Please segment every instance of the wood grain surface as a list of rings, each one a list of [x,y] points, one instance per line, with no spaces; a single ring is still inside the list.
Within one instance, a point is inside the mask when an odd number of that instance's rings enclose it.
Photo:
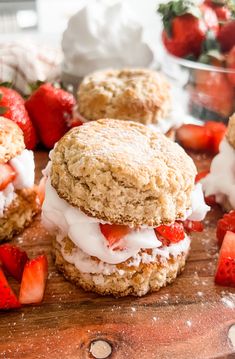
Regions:
[[[156,293],[139,298],[128,297],[120,299],[115,299],[111,297],[101,297],[91,293],[87,293],[66,281],[55,269],[50,252],[50,235],[41,227],[39,216],[34,222],[23,234],[14,239],[14,243],[23,247],[28,252],[29,256],[36,256],[43,251],[48,255],[49,263],[49,276],[44,300],[42,304],[35,306],[25,306],[20,310],[5,312],[0,312],[0,358],[30,358],[77,359],[94,358],[90,351],[90,346],[93,341],[100,339],[106,341],[111,346],[112,354],[108,357],[114,359],[131,358],[137,359],[166,358],[182,359],[191,358],[195,359],[204,358],[235,358],[235,349],[228,337],[228,329],[235,324],[235,290],[214,285],[214,275],[218,252],[215,235],[215,227],[216,221],[222,214],[219,208],[215,208],[208,216],[205,222],[206,230],[201,234],[195,235],[192,242],[192,248],[185,271],[173,284]],[[47,153],[39,152],[36,154],[37,174],[38,180],[41,172],[47,161]],[[195,161],[200,169],[208,168],[209,161],[206,157],[194,156]],[[15,282],[11,281],[13,288],[18,292],[18,286]]]

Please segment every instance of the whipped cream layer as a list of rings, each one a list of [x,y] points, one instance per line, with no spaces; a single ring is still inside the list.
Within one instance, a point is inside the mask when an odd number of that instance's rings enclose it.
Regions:
[[[153,227],[142,227],[138,230],[133,231],[125,236],[117,245],[125,249],[119,251],[115,246],[109,247],[106,239],[100,231],[99,223],[105,223],[100,220],[86,215],[77,208],[72,206],[64,200],[59,197],[56,191],[51,184],[49,176],[46,183],[46,191],[45,198],[42,209],[42,220],[45,227],[49,230],[53,230],[59,234],[59,239],[68,236],[78,249],[74,256],[79,257],[76,261],[81,262],[81,256],[93,256],[99,258],[102,262],[114,265],[125,261],[131,258],[136,258],[141,249],[151,249],[155,251],[153,256],[162,253],[162,242],[157,237]],[[195,216],[201,220],[203,219],[209,208],[204,202],[201,187],[199,184],[194,191],[201,192],[201,196],[192,196],[192,209],[189,213],[190,217]],[[174,248],[178,248],[182,251],[181,244],[177,242],[177,247],[176,244],[169,246],[164,249],[165,257],[170,254],[174,254]],[[189,246],[189,240],[185,240],[185,242],[181,241],[185,251]],[[49,175],[50,169],[50,162],[44,172]],[[69,262],[74,261],[71,258]],[[202,200],[203,203],[198,203]]]
[[[33,152],[26,149],[22,151],[22,153],[9,161],[9,163],[16,173],[16,176],[14,182],[9,184],[3,191],[0,191],[0,217],[2,217],[4,209],[9,206],[15,197],[15,190],[26,188],[29,188],[33,187],[34,183],[35,170],[34,157]]]
[[[215,156],[211,163],[210,173],[203,179],[201,181],[205,195],[206,196],[215,195],[217,203],[223,204],[224,200],[228,198],[230,203],[233,208],[235,208],[235,150],[228,142],[225,137],[220,145],[219,153]]]
[[[106,68],[139,67],[147,67],[151,65],[154,59],[154,52],[151,46],[145,38],[145,28],[124,1],[118,1],[112,3],[102,0],[97,1],[87,1],[85,5],[69,20],[68,26],[63,35],[62,43],[62,47],[64,54],[64,64],[63,68],[64,72],[80,77],[84,76],[91,72]]]

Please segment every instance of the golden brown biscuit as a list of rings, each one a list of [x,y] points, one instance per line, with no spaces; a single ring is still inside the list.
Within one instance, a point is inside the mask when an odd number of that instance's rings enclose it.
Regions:
[[[150,292],[157,291],[168,284],[173,282],[178,275],[183,271],[187,257],[187,253],[182,252],[176,257],[171,257],[168,259],[158,256],[154,262],[148,264],[142,263],[137,267],[133,266],[127,266],[126,262],[120,264],[119,267],[123,270],[122,274],[116,272],[108,275],[102,274],[84,273],[80,271],[72,264],[65,260],[61,252],[61,245],[54,239],[52,250],[57,268],[62,272],[65,278],[86,290],[87,291],[92,291],[104,295],[112,295],[116,297],[120,297],[129,295],[138,296],[142,296]]]
[[[125,120],[130,120],[146,124],[157,124],[159,120],[165,118],[169,113],[171,105],[169,84],[165,78],[158,72],[146,69],[125,69],[123,70],[111,70],[99,71],[85,77],[80,86],[78,92],[78,111],[83,117],[89,121],[104,118],[113,118]]]
[[[7,162],[22,152],[25,147],[23,133],[19,127],[12,121],[3,117],[0,117],[0,163],[4,163]]]
[[[71,130],[57,143],[52,156],[51,183],[59,195],[71,204],[78,207],[87,214],[110,223],[122,224],[132,226],[144,225],[157,226],[163,223],[168,224],[184,217],[191,204],[191,193],[194,187],[194,181],[196,173],[196,169],[192,160],[179,145],[174,143],[163,135],[144,126],[133,122],[108,119],[104,120],[93,121]]]
[[[26,226],[30,224],[34,216],[39,212],[40,208],[39,203],[37,199],[37,192],[33,189],[25,189],[16,191],[16,196],[12,203],[6,208],[4,212],[2,217],[0,217],[0,242],[4,240],[8,240],[12,238],[16,234],[22,231]]]
[[[229,120],[227,134],[227,139],[231,146],[235,149],[235,114],[233,114],[230,118]]]

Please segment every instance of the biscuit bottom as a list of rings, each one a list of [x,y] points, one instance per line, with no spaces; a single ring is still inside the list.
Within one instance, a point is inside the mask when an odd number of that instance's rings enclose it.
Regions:
[[[3,214],[3,217],[0,218],[0,242],[4,240],[8,240],[12,238],[16,234],[22,231],[26,226],[30,224],[34,216],[38,213],[40,208],[39,204],[37,200],[37,193],[35,189],[25,189],[16,191],[16,196],[12,203],[6,208]]]
[[[138,267],[128,266],[122,263],[123,274],[116,272],[108,275],[104,274],[100,274],[85,273],[80,271],[72,264],[66,261],[61,253],[62,249],[60,243],[54,239],[52,249],[56,266],[66,279],[83,288],[84,290],[98,293],[102,295],[112,295],[116,297],[120,297],[129,295],[138,296],[142,296],[150,292],[158,291],[162,287],[173,282],[178,275],[183,271],[187,257],[187,253],[182,252],[176,257],[172,257],[162,260],[162,257],[158,256],[155,261],[147,264],[141,263]]]

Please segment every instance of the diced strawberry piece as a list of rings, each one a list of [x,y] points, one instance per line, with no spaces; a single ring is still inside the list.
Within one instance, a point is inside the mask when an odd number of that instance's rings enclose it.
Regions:
[[[43,299],[48,273],[48,264],[47,259],[45,255],[41,255],[35,259],[28,261],[25,266],[22,279],[20,290],[19,300],[21,304],[31,304],[40,303]]]
[[[16,174],[13,168],[8,164],[7,163],[3,164],[0,163],[0,191],[4,190],[10,182],[11,184],[15,178]]]
[[[235,233],[228,231],[225,236],[220,250],[218,262],[217,269],[215,277],[215,282],[220,285],[227,286],[235,287]]]
[[[209,195],[211,196],[206,196],[205,199],[206,204],[211,207],[215,206],[217,202],[216,203],[216,199],[215,195]]]
[[[202,171],[198,173],[197,174],[195,178],[195,183],[199,183],[198,182],[209,174],[209,170],[204,170],[206,171]]]
[[[217,224],[217,228],[216,233],[219,245],[221,246],[224,239],[225,235],[227,231],[234,232],[235,234],[235,211],[231,211],[230,213],[226,214],[219,220]]]
[[[206,151],[210,149],[211,137],[211,131],[203,126],[201,126],[193,124],[186,124],[182,126],[177,130],[177,137],[182,146],[188,149],[196,151]]]
[[[2,264],[3,268],[7,270],[8,273],[18,281],[20,282],[23,274],[24,267],[28,259],[26,252],[15,246],[8,244],[4,244],[0,246],[0,263]]]
[[[121,225],[111,224],[113,225],[107,224],[99,224],[101,232],[107,240],[109,242],[109,246],[111,247],[125,236],[131,232],[131,228],[127,226]]]
[[[175,223],[169,226],[167,225],[161,225],[155,228],[155,231],[156,235],[159,235],[173,243],[176,243],[184,239],[185,236],[183,224],[175,222]]]
[[[183,225],[185,229],[188,233],[195,232],[202,232],[204,228],[204,226],[202,222],[198,221],[195,221],[187,220],[183,222]]]
[[[40,205],[42,205],[44,201],[45,197],[45,187],[47,178],[44,176],[43,176],[40,181],[38,186],[36,186],[36,189]]]
[[[225,135],[227,128],[224,123],[212,121],[207,121],[204,126],[211,131],[212,136],[211,145],[211,152],[215,154],[219,152],[219,146],[221,142]]]
[[[19,308],[21,305],[14,293],[10,287],[3,272],[1,268],[0,269],[0,309],[5,309],[3,310],[10,309]]]

